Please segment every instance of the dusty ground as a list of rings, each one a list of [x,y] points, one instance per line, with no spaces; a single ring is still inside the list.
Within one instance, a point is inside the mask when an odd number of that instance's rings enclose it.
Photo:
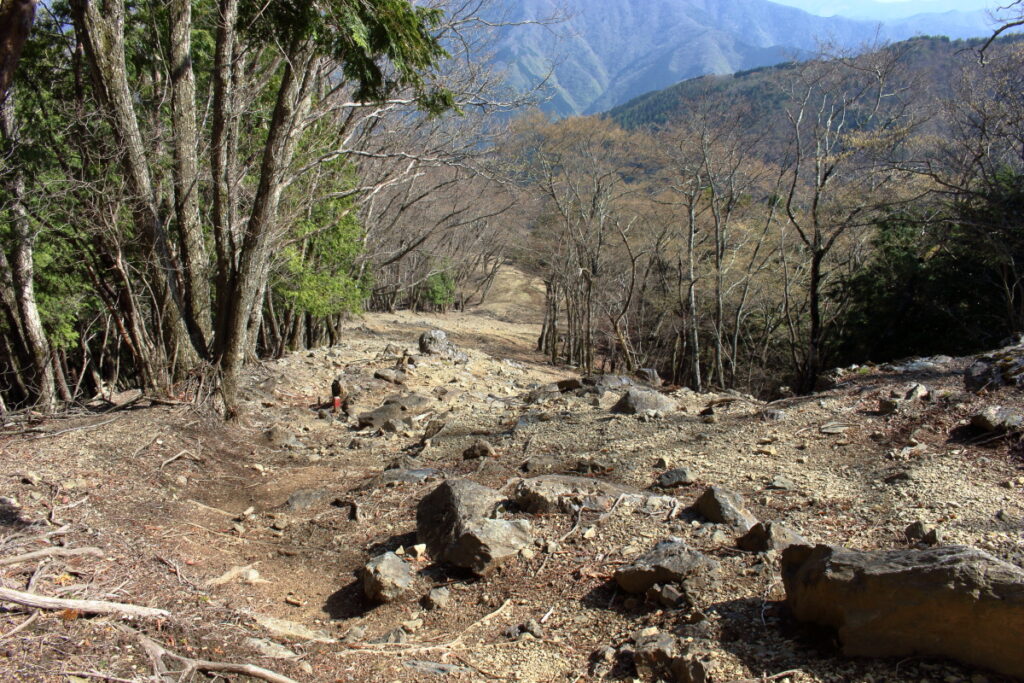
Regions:
[[[368,410],[399,390],[431,396],[433,412],[448,424],[415,462],[510,491],[525,459],[538,458],[568,472],[584,461],[606,468],[604,478],[647,489],[662,470],[657,460],[694,468],[699,484],[674,491],[683,509],[710,483],[744,493],[759,519],[784,521],[809,539],[864,549],[906,547],[903,529],[917,518],[942,527],[949,542],[975,545],[1018,564],[1024,563],[1022,464],[1015,442],[1002,438],[982,443],[965,426],[972,412],[989,403],[1024,406],[1015,392],[979,397],[962,392],[962,360],[925,373],[867,370],[849,373],[835,390],[770,407],[742,399],[717,409],[717,422],[707,425],[697,413],[717,396],[675,391],[681,410],[656,421],[616,415],[584,398],[564,397],[536,406],[521,400],[532,386],[572,376],[572,370],[548,366],[533,353],[538,325],[508,322],[537,292],[516,293],[522,282],[498,285],[494,304],[484,311],[429,317],[405,313],[367,316],[350,324],[346,344],[253,367],[245,421],[227,427],[202,407],[136,404],[132,408],[11,427],[0,436],[0,559],[54,546],[100,548],[103,553],[0,565],[2,586],[49,596],[116,601],[167,609],[168,619],[130,620],[65,611],[29,612],[8,602],[0,612],[0,680],[151,680],[153,665],[140,645],[139,632],[182,656],[259,665],[301,681],[441,680],[429,667],[444,664],[451,680],[578,681],[635,677],[627,662],[594,670],[590,655],[601,646],[617,647],[646,625],[689,634],[680,614],[623,596],[609,579],[614,568],[674,535],[719,559],[726,568],[701,627],[715,643],[712,672],[717,682],[784,674],[789,681],[999,681],[999,677],[937,660],[847,660],[838,655],[832,635],[792,624],[785,612],[776,558],[736,551],[733,537],[685,512],[673,517],[623,508],[596,525],[596,514],[531,516],[538,537],[561,542],[553,553],[538,547],[483,581],[420,560],[420,596],[439,584],[452,588],[452,606],[428,611],[415,600],[375,607],[366,601],[354,572],[376,553],[415,545],[415,505],[437,482],[384,486],[376,479],[390,462],[409,457],[424,429],[378,436],[357,432],[344,422],[317,416],[335,375],[363,390],[356,404]],[[373,378],[373,371],[394,366],[387,344],[414,350],[421,331],[442,328],[471,359],[465,366],[436,358],[423,359],[403,389]],[[938,397],[885,417],[876,413],[879,398],[921,381]],[[464,462],[462,449],[481,436],[496,446],[499,458]],[[542,638],[510,640],[503,631],[532,618],[543,622]],[[307,489],[324,495],[300,510],[288,505],[289,496]],[[264,435],[273,426],[298,442],[283,446]],[[373,643],[404,625],[406,643]],[[769,487],[779,474],[791,480],[787,491]]]

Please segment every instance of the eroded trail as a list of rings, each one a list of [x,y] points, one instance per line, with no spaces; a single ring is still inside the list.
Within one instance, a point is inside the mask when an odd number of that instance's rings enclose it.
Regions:
[[[972,545],[1019,564],[1024,556],[1020,464],[1006,439],[980,443],[963,425],[987,400],[962,392],[962,362],[849,375],[834,390],[770,407],[748,398],[677,391],[666,394],[675,409],[629,416],[610,412],[623,391],[552,390],[549,383],[575,377],[570,370],[550,367],[533,353],[538,326],[507,322],[495,311],[428,317],[404,313],[368,316],[348,325],[344,344],[252,368],[243,423],[232,426],[188,405],[143,407],[41,424],[38,431],[3,434],[0,558],[56,546],[99,548],[103,552],[0,565],[4,586],[50,596],[116,601],[166,609],[172,616],[131,626],[182,657],[258,665],[301,681],[476,680],[565,681],[633,678],[638,674],[631,654],[638,632],[652,628],[700,643],[702,661],[717,682],[784,673],[791,681],[858,680],[976,680],[980,672],[937,660],[844,659],[826,632],[795,625],[783,608],[778,555],[737,549],[737,531],[689,509],[707,485],[737,491],[757,520],[781,522],[811,541],[864,549],[906,548],[905,527],[916,519],[940,527],[946,542]],[[581,476],[643,493],[537,513],[509,504],[500,516],[528,521],[534,541],[485,578],[432,560],[417,548],[416,505],[445,479],[467,478],[513,498],[520,480],[553,473]],[[13,609],[0,614],[0,670],[5,680],[151,679],[153,664],[136,632],[121,629],[119,617],[48,611],[30,618]],[[612,575],[670,536],[719,563],[719,571],[687,607],[657,595],[627,594]],[[415,571],[414,585],[401,599],[381,606],[368,600],[358,573],[369,559],[394,551]],[[360,430],[356,418],[318,407],[329,402],[333,379],[338,377],[353,417],[374,410],[390,397],[403,397],[407,409]],[[425,330],[445,330],[468,362],[426,355],[403,364]],[[879,400],[921,382],[932,398],[904,402],[891,415],[878,414]],[[480,438],[492,445],[494,454],[465,459],[464,451]],[[655,487],[661,474],[683,467],[690,471],[668,485]],[[381,370],[404,371],[402,385],[375,377]],[[714,402],[713,418],[700,414]]]

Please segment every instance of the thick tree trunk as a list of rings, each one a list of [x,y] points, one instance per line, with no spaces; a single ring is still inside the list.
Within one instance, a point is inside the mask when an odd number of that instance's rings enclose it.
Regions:
[[[176,212],[183,265],[183,279],[186,301],[197,329],[195,336],[200,345],[200,351],[205,355],[212,331],[209,273],[209,265],[199,210],[198,188],[197,135],[195,100],[195,83],[190,52],[191,26],[191,0],[171,0],[170,5],[170,50],[171,62],[173,157],[173,174]]]
[[[0,0],[0,105],[6,100],[23,47],[29,35],[34,18],[38,0]]]
[[[230,308],[230,287],[235,271],[235,247],[233,238],[235,194],[233,190],[234,167],[231,134],[235,112],[235,93],[236,53],[235,24],[237,20],[238,0],[220,0],[216,42],[213,81],[213,109],[210,156],[212,184],[212,219],[216,257],[215,287],[217,295],[217,327],[221,328]],[[218,338],[217,342],[218,356],[223,345]]]
[[[238,378],[249,349],[250,323],[256,302],[260,303],[270,259],[277,214],[286,174],[302,129],[302,121],[309,107],[309,89],[312,72],[310,56],[305,49],[295,50],[284,66],[273,116],[264,149],[259,183],[238,260],[238,265],[229,290],[223,294],[229,298],[230,306],[219,326],[217,336],[220,341],[220,360],[222,375],[222,394],[228,418],[238,415]]]
[[[34,249],[36,234],[32,229],[24,203],[25,189],[24,178],[16,162],[7,189],[11,199],[10,209],[12,234],[10,262],[0,264],[0,270],[9,271],[14,301],[21,327],[21,332],[34,373],[30,383],[36,406],[39,410],[49,413],[56,409],[57,402],[53,367],[51,363],[51,350],[43,328],[37,305],[34,288]],[[8,146],[14,145],[16,136],[13,118],[13,102],[9,97],[0,107],[0,132]]]

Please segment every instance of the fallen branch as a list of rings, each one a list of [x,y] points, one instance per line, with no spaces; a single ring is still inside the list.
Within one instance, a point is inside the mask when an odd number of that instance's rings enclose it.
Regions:
[[[231,673],[244,675],[275,683],[298,683],[295,680],[267,669],[253,665],[195,659],[179,655],[170,651],[152,639],[136,631],[132,631],[152,661],[157,680],[174,681],[189,681],[196,672],[217,673]],[[169,672],[163,661],[165,657],[185,667],[182,671]]]
[[[169,617],[170,613],[165,610],[121,603],[92,600],[64,599],[54,598],[39,595],[0,587],[0,602],[10,602],[24,606],[50,610],[71,610],[88,614],[119,614],[136,617]]]
[[[22,439],[22,441],[27,441],[56,436],[72,432],[83,430],[96,428],[111,423],[120,417],[115,417],[98,423],[59,430],[54,432],[48,432],[35,436]]]
[[[466,627],[457,638],[445,643],[431,645],[391,643],[382,643],[375,646],[368,646],[354,645],[337,653],[340,655],[349,654],[370,654],[397,653],[401,654],[420,653],[441,650],[449,650],[463,643],[463,639],[469,631],[487,622],[500,614],[511,604],[511,600],[506,600],[499,608]]]
[[[564,543],[569,536],[570,536],[579,528],[581,521],[583,513],[583,509],[581,506],[577,511],[575,523],[571,529],[566,533],[558,539],[559,544]]]
[[[167,459],[162,462],[159,468],[161,470],[167,465],[186,455],[190,457],[187,458],[196,462],[200,462],[202,461],[186,449],[184,449],[175,455]]]
[[[0,566],[6,566],[33,561],[47,557],[71,557],[83,555],[89,555],[101,558],[105,555],[101,549],[94,547],[77,548],[55,547],[51,547],[15,556],[4,558],[0,558]]]
[[[0,635],[0,641],[12,636],[27,628],[30,625],[38,618],[40,612],[35,612],[20,624],[4,634]]]
[[[770,676],[763,676],[758,678],[744,679],[737,679],[730,682],[731,683],[763,683],[793,676],[803,672],[798,669],[784,671]]]

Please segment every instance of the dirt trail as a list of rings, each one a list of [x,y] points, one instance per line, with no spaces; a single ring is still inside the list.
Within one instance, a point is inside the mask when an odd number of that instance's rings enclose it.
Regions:
[[[414,599],[375,607],[365,599],[356,571],[381,550],[409,550],[415,543],[415,506],[438,482],[386,484],[379,478],[390,463],[439,470],[446,477],[465,476],[508,493],[528,460],[564,472],[601,470],[601,478],[646,490],[667,465],[691,467],[698,483],[673,491],[682,512],[708,484],[742,492],[759,520],[781,520],[811,540],[867,549],[906,547],[903,529],[916,518],[942,527],[948,542],[974,545],[1021,564],[1024,554],[1021,461],[1007,440],[976,444],[962,426],[984,400],[961,392],[961,360],[928,372],[865,371],[851,374],[833,391],[771,407],[740,397],[674,392],[679,410],[653,420],[609,414],[608,404],[565,394],[537,404],[522,400],[532,389],[574,374],[545,364],[533,351],[539,326],[514,320],[517,298],[503,294],[505,303],[483,311],[432,317],[401,313],[366,316],[349,324],[343,344],[252,368],[244,421],[231,426],[192,406],[153,406],[40,423],[35,430],[0,435],[0,558],[59,544],[101,547],[106,557],[82,556],[0,568],[3,585],[44,594],[114,600],[168,609],[170,620],[134,625],[180,655],[257,664],[302,681],[440,680],[584,681],[635,677],[628,660],[595,665],[591,654],[605,646],[617,648],[647,626],[707,637],[714,645],[711,667],[716,682],[785,673],[790,681],[996,681],[997,677],[936,660],[848,660],[839,656],[829,635],[794,626],[782,608],[777,556],[739,552],[731,535],[687,512],[668,514],[623,507],[603,519],[592,513],[529,515],[539,545],[483,580],[425,561],[415,561],[422,596],[430,587],[449,586],[452,605],[431,611]],[[117,627],[118,618],[44,612],[11,639],[3,636],[27,619],[16,611],[0,612],[0,677],[4,680],[146,680],[152,668],[135,635]],[[624,595],[608,580],[615,569],[671,535],[718,559],[725,569],[698,624],[685,623],[683,613]],[[375,434],[316,411],[337,375],[356,396],[351,413],[372,409],[390,395],[412,391],[430,398],[430,417],[404,431]],[[435,357],[422,358],[401,388],[374,377],[430,328],[442,328],[470,360],[465,365]],[[879,397],[923,381],[940,399],[906,406],[894,415],[877,415]],[[498,458],[464,461],[461,451],[482,436],[496,447]],[[541,624],[541,637],[508,638],[505,630],[533,618]],[[446,428],[415,456],[425,426],[440,417]],[[711,401],[736,399],[719,405],[711,424],[699,414]]]

